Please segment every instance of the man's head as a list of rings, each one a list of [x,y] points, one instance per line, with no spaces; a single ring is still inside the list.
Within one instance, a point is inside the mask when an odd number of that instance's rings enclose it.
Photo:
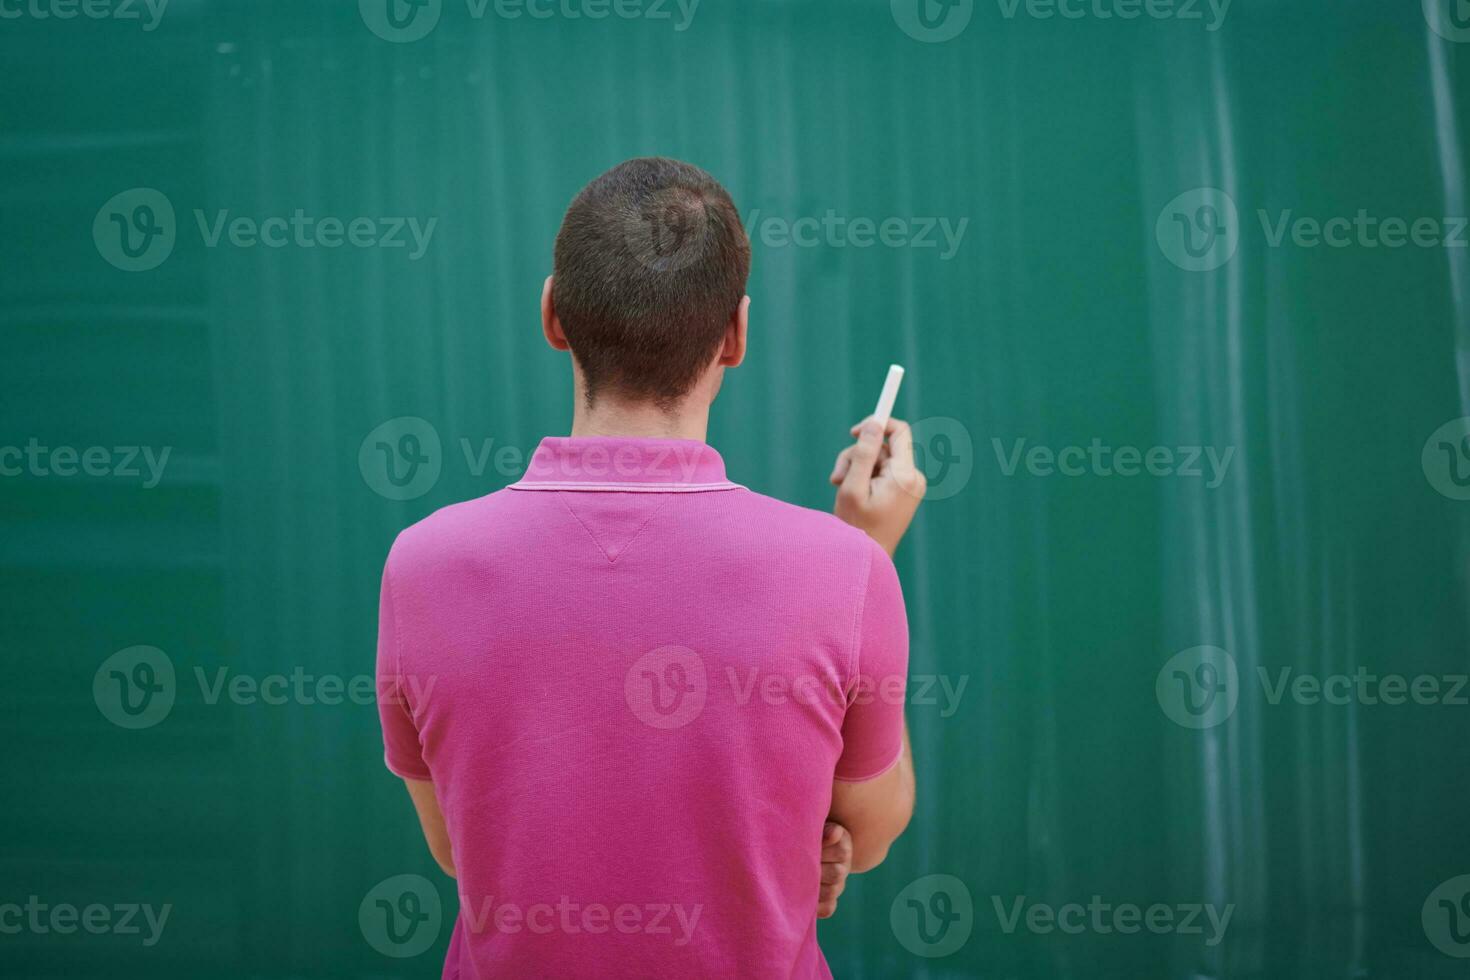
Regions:
[[[589,403],[605,394],[629,401],[649,401],[669,410],[705,383],[715,391],[723,368],[739,364],[745,345],[745,290],[750,264],[750,244],[730,196],[708,172],[668,158],[638,158],[622,163],[591,181],[570,204],[555,244],[554,273],[543,299],[543,320],[548,340],[558,349],[570,348],[580,372]]]

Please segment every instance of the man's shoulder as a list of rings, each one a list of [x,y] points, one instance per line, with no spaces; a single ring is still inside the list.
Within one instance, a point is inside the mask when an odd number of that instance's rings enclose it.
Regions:
[[[499,525],[495,515],[513,504],[517,495],[504,489],[483,496],[445,505],[400,531],[391,547],[389,564],[403,570],[437,564],[459,552],[483,546],[486,535]]]
[[[875,546],[871,539],[862,531],[846,523],[831,513],[810,508],[748,490],[743,490],[742,503],[747,506],[769,539],[784,541],[797,549],[815,546],[823,549],[861,554]]]

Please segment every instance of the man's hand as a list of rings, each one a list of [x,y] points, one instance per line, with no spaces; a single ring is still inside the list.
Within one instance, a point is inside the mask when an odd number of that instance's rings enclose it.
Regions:
[[[871,416],[851,429],[858,442],[838,454],[830,480],[838,489],[834,511],[840,519],[865,532],[892,556],[907,529],[926,491],[926,477],[914,464],[912,434],[908,423],[890,418],[885,429]]]
[[[847,878],[851,870],[852,854],[852,838],[843,825],[827,820],[824,830],[821,864],[820,890],[817,911],[817,918],[829,918],[835,913],[838,900],[844,889]]]

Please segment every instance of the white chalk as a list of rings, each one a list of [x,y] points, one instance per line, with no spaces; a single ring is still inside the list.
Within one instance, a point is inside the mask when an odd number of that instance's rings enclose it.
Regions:
[[[895,404],[900,385],[904,376],[904,368],[897,364],[891,364],[888,371],[873,417],[885,426],[891,415]]]

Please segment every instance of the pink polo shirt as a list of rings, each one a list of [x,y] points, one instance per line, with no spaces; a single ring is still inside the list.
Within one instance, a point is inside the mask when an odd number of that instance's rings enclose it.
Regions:
[[[891,769],[901,751],[907,628],[899,582],[889,557],[866,536],[830,515],[776,501],[728,481],[717,451],[694,441],[614,438],[546,438],[519,483],[484,497],[444,508],[398,535],[382,577],[378,665],[387,766],[402,778],[432,780],[452,839],[460,905],[443,977],[775,977],[830,977],[816,939],[821,837],[834,779],[862,781]]]

